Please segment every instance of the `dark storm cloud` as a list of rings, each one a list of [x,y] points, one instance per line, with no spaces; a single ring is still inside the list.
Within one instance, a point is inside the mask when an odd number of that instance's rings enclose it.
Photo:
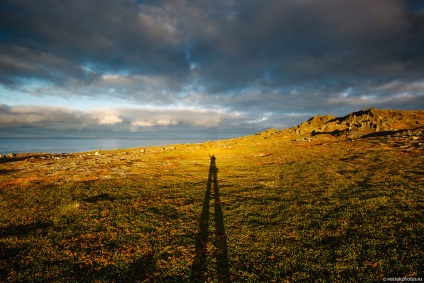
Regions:
[[[84,69],[76,63],[60,57],[56,57],[50,54],[22,47],[4,44],[6,45],[0,45],[0,82],[8,86],[19,87],[20,84],[24,84],[34,80],[39,80],[47,82],[51,82],[58,85],[62,85],[71,82],[84,83],[90,83],[95,79],[97,75]]]
[[[256,114],[257,121],[282,121],[276,116],[293,111],[316,114],[342,108],[349,111],[368,106],[399,108],[422,108],[424,104],[424,7],[419,0],[361,0],[349,1],[327,0],[254,0],[238,1],[224,0],[210,1],[206,0],[138,1],[123,0],[65,1],[43,0],[37,1],[1,0],[0,17],[0,84],[15,86],[34,79],[54,85],[49,89],[38,89],[54,95],[57,87],[62,94],[68,87],[70,95],[76,94],[112,96],[142,104],[199,106],[205,108],[211,107]]]
[[[181,65],[178,56],[184,53],[179,44],[177,31],[164,13],[154,8],[146,8],[146,13],[142,12],[134,1],[53,1],[45,0],[37,2],[6,0],[1,13],[1,30],[4,35],[2,41],[27,48],[27,49],[45,53],[92,68],[100,72],[113,72],[117,71],[134,72],[150,72],[173,71]]]

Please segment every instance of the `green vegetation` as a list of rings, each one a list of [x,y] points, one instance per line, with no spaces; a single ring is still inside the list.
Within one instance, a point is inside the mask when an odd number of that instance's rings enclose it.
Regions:
[[[153,148],[146,152],[138,149],[126,154],[122,151],[102,152],[103,157],[93,162],[95,154],[52,161],[27,157],[0,164],[0,282],[173,282],[196,281],[217,282],[229,279],[233,282],[381,282],[383,277],[423,277],[424,207],[424,158],[422,149],[407,150],[385,144],[378,138],[359,139],[353,142],[342,138],[319,137],[310,142],[294,142],[289,138],[268,133],[252,137],[193,145],[177,145],[169,150]],[[65,166],[74,160],[80,160],[81,170],[68,170],[49,172],[48,166]],[[216,172],[210,168],[212,153],[216,158]],[[101,160],[111,159],[107,155],[123,157],[99,164]]]

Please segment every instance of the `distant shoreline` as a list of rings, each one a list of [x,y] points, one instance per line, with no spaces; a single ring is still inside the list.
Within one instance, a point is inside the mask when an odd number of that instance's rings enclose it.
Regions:
[[[85,137],[81,138],[77,137],[68,138],[64,137],[30,137],[0,137],[0,155],[6,155],[12,153],[18,154],[19,153],[46,153],[50,154],[61,153],[75,153],[99,150],[112,150],[128,148],[135,148],[157,146],[164,146],[174,144],[193,144],[211,141],[215,141],[224,139],[226,138],[174,138],[168,137],[160,138],[148,137],[144,138],[124,137],[109,138],[101,137]]]

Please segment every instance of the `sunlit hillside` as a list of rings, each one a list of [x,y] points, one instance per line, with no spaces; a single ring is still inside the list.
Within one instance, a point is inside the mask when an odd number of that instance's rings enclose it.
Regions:
[[[319,116],[291,129],[274,129],[251,136],[199,144],[141,148],[54,155],[21,154],[1,157],[0,164],[0,282],[303,282],[381,282],[383,278],[402,277],[423,278],[424,192],[424,111],[402,111],[370,109],[352,113],[344,117]]]

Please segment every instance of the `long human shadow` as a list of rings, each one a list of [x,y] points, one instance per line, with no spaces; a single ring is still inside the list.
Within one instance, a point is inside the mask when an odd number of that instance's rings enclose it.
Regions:
[[[193,261],[191,279],[192,282],[202,282],[206,281],[207,269],[207,247],[209,232],[210,205],[212,185],[213,185],[214,203],[215,237],[214,241],[215,251],[214,256],[216,260],[216,264],[217,282],[230,282],[229,262],[228,257],[227,242],[219,193],[218,179],[217,176],[218,169],[216,166],[216,159],[213,155],[211,159],[205,195],[201,214],[199,222],[199,228],[196,239],[195,248],[195,257]]]

